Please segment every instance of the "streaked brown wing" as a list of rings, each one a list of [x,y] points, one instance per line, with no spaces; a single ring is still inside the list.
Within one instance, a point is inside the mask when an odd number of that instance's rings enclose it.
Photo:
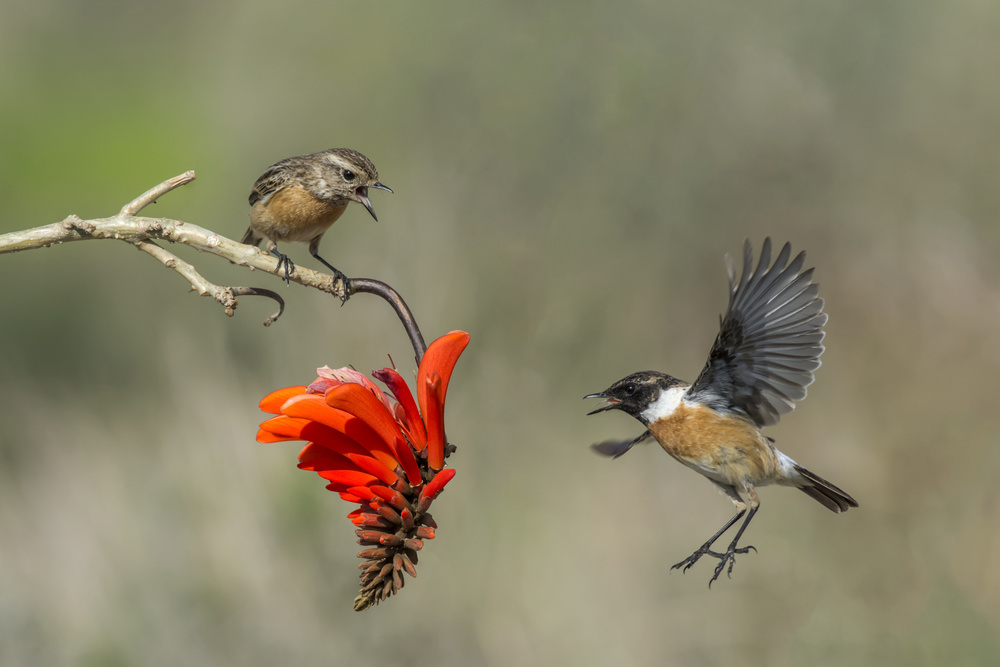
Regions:
[[[814,269],[802,270],[806,253],[801,252],[789,263],[791,248],[787,242],[771,265],[771,242],[768,237],[763,244],[760,261],[754,270],[752,248],[749,240],[745,241],[743,270],[738,283],[732,263],[727,256],[730,284],[729,305],[707,363],[688,394],[691,398],[722,412],[739,412],[749,416],[759,427],[774,424],[806,396],[806,387],[814,381],[813,373],[821,364],[819,358],[824,350],[822,328],[829,318],[823,311],[823,300],[818,297],[818,286],[811,282]]]
[[[287,186],[293,177],[293,171],[287,168],[291,161],[298,158],[290,158],[281,161],[270,166],[256,181],[249,196],[249,204],[252,206],[259,201],[263,200],[275,192]]]

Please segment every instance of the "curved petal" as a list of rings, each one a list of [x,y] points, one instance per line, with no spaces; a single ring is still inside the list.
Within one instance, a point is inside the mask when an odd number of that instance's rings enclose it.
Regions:
[[[319,472],[320,476],[328,480],[333,483],[347,485],[347,487],[356,486],[367,486],[378,481],[376,477],[367,473],[350,470],[330,470]]]
[[[267,420],[260,425],[260,430],[268,433],[273,439],[268,441],[273,442],[281,440],[286,440],[307,439],[302,437],[302,431],[307,424],[312,423],[308,420],[304,419],[295,418],[280,414]]]
[[[415,449],[421,451],[426,448],[427,440],[426,430],[415,401],[403,377],[395,369],[385,368],[379,371],[375,371],[371,374],[386,385],[404,411],[411,440]]]
[[[396,455],[377,434],[360,419],[346,412],[329,407],[322,395],[310,394],[292,398],[281,408],[286,415],[310,420],[316,422],[344,435],[358,444],[389,467],[394,468],[397,464]]]
[[[376,496],[371,487],[363,486],[356,486],[348,489],[348,492],[366,501],[370,501],[375,500]]]
[[[438,338],[429,345],[420,363],[417,381],[418,402],[426,420],[426,391],[424,379],[433,371],[437,371],[441,377],[441,402],[443,403],[453,369],[459,357],[469,343],[470,335],[462,331],[453,331]]]
[[[402,467],[411,483],[418,484],[421,479],[419,469],[412,451],[406,442],[398,424],[383,403],[366,388],[357,384],[345,384],[330,390],[325,399],[328,406],[354,415],[370,427],[395,453],[396,459]]]
[[[259,406],[262,411],[268,412],[274,414],[279,414],[281,406],[291,397],[297,395],[304,394],[307,388],[304,386],[294,386],[277,390],[266,396],[261,400]]]
[[[427,456],[428,466],[433,470],[441,470],[444,466],[445,435],[444,430],[444,405],[442,387],[442,379],[439,373],[433,371],[422,379],[426,388],[425,409],[424,413],[428,435]]]
[[[444,429],[444,408],[448,385],[455,364],[469,342],[469,334],[461,331],[454,331],[435,340],[428,348],[420,364],[417,381],[418,400],[427,430],[428,450],[428,463],[432,469],[439,470],[443,467],[445,438]]]
[[[355,463],[349,457],[310,442],[300,453],[298,467],[301,469],[319,472],[326,470],[352,470],[360,472],[367,472],[364,468]]]
[[[353,454],[348,454],[347,458],[362,470],[378,478],[383,484],[392,485],[397,481],[398,477],[394,471],[371,456],[364,456]]]
[[[427,497],[433,500],[455,476],[455,469],[450,468],[439,471],[435,476],[424,488],[421,492],[421,497]]]

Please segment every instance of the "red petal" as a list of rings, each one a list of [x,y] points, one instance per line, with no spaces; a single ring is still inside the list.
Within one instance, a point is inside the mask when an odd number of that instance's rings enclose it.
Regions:
[[[426,447],[427,439],[426,431],[415,401],[403,377],[396,371],[390,368],[386,368],[379,371],[375,371],[371,374],[385,384],[394,396],[404,412],[413,444],[416,451],[421,451]]]
[[[354,454],[348,454],[347,458],[357,466],[366,472],[377,477],[381,481],[385,484],[394,484],[398,478],[395,472],[374,458],[369,456],[362,456]]]
[[[297,437],[279,436],[271,433],[263,429],[259,429],[256,437],[256,441],[262,443],[269,443],[282,442],[302,439]]]
[[[298,468],[305,470],[318,472],[333,470],[348,470],[360,472],[367,472],[365,469],[345,456],[332,451],[314,443],[310,443],[300,452]]]
[[[442,470],[436,474],[434,478],[425,486],[421,492],[421,497],[426,497],[433,499],[437,497],[448,483],[453,479],[456,473],[455,468],[450,468]]]
[[[444,422],[444,407],[441,390],[442,384],[442,378],[436,371],[432,371],[428,376],[424,377],[424,383],[427,388],[425,400],[425,416],[428,435],[427,456],[428,466],[433,470],[441,470],[444,465],[444,449],[445,445]]]
[[[366,388],[357,384],[345,384],[330,390],[326,396],[326,403],[331,407],[355,415],[377,433],[382,440],[394,450],[398,462],[403,468],[412,483],[419,483],[420,473],[412,451],[405,440],[398,424],[384,404]]]
[[[304,427],[310,423],[308,420],[295,418],[284,415],[278,415],[267,420],[261,424],[260,428],[265,431],[284,440],[304,439],[301,434]]]
[[[366,486],[356,486],[348,489],[348,492],[365,500],[366,501],[371,501],[376,497],[371,488]]]
[[[469,341],[469,334],[461,331],[453,331],[432,342],[421,361],[417,381],[417,397],[427,430],[428,450],[428,463],[432,469],[438,470],[443,467],[444,429],[444,406],[449,382],[455,364]]]
[[[348,502],[353,503],[359,503],[364,500],[349,492],[341,492],[339,494],[342,499]]]
[[[295,386],[276,390],[261,400],[259,406],[262,411],[277,414],[281,412],[280,408],[287,400],[293,396],[302,394],[306,391],[306,386]]]
[[[321,477],[334,483],[347,485],[348,487],[357,486],[367,486],[373,483],[377,482],[377,478],[367,473],[350,470],[328,470],[319,472]]]
[[[469,343],[469,334],[461,331],[453,331],[432,342],[428,347],[420,363],[417,382],[418,401],[426,421],[426,388],[423,380],[433,371],[437,371],[442,380],[442,393],[441,397],[443,402],[454,366],[462,352]]]
[[[365,451],[369,452],[392,469],[397,465],[396,455],[382,440],[377,434],[360,419],[346,412],[329,407],[323,397],[318,395],[305,395],[289,400],[283,409],[287,415],[311,420],[323,425],[359,444]]]
[[[371,490],[378,496],[398,510],[409,508],[409,504],[403,495],[394,489],[378,485],[372,485]]]

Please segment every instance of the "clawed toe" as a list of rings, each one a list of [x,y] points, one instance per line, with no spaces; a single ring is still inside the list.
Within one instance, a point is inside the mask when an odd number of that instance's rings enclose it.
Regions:
[[[739,548],[735,548],[735,544],[731,544],[725,554],[711,554],[719,558],[719,563],[716,567],[712,577],[709,582],[709,588],[720,576],[725,567],[727,576],[731,579],[731,574],[734,566],[737,554],[747,554],[751,549],[755,552],[757,551],[754,546],[749,546]]]
[[[671,571],[680,567],[684,573],[693,566],[702,556],[707,555],[717,559],[719,561],[709,582],[709,587],[716,581],[725,569],[727,577],[731,577],[737,554],[747,554],[752,550],[756,552],[756,548],[750,545],[738,548],[732,543],[724,554],[712,550],[706,545],[696,551],[688,557],[671,567]]]
[[[295,271],[295,266],[291,259],[286,255],[274,249],[270,251],[278,260],[278,267],[279,273],[284,267],[284,277],[286,285],[290,284],[289,276]]]
[[[682,572],[685,572],[693,566],[704,555],[709,555],[719,559],[723,559],[724,555],[720,553],[712,551],[709,547],[709,545],[704,545],[689,556],[671,567],[671,571],[675,569],[682,568]]]

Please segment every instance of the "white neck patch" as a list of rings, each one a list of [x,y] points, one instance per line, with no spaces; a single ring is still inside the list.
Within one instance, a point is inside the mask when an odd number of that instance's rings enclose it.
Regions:
[[[651,403],[644,411],[640,413],[640,417],[648,424],[670,417],[680,405],[684,396],[689,388],[688,386],[677,386],[662,391],[657,399]]]

